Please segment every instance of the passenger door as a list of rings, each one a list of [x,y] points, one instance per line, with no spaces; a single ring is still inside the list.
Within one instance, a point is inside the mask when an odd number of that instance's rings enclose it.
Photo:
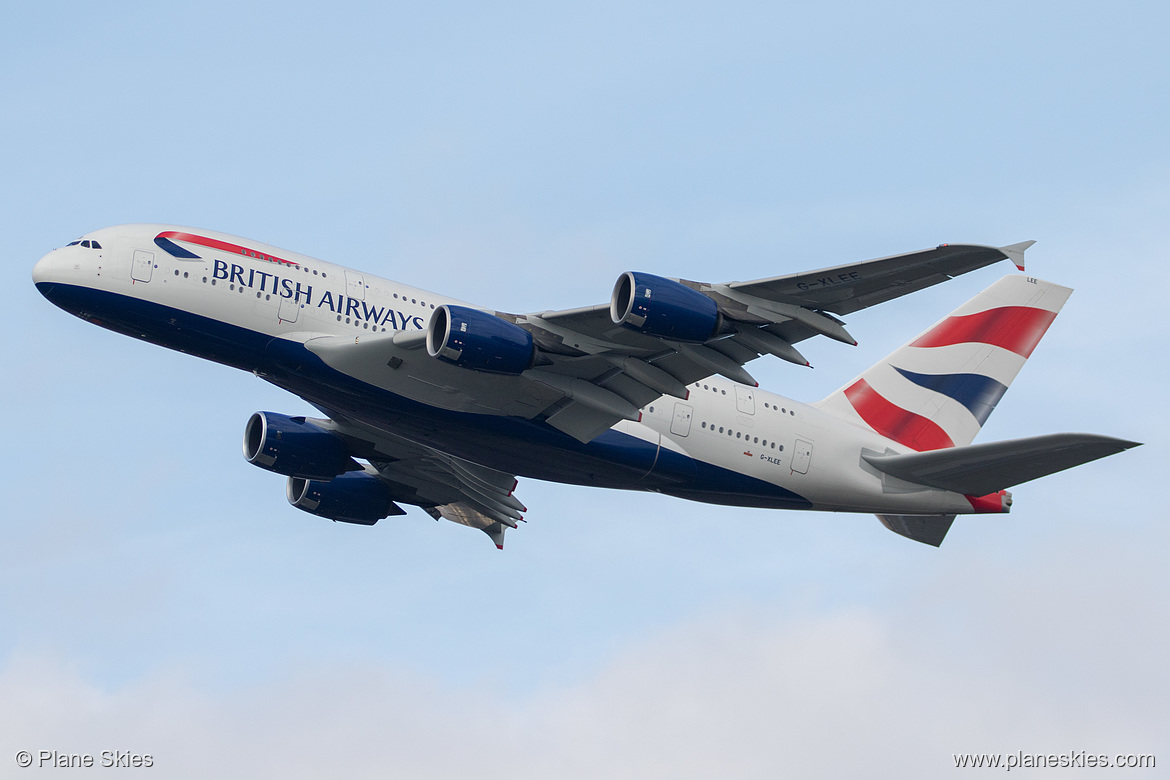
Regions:
[[[346,294],[351,298],[358,300],[365,300],[365,291],[364,276],[360,273],[353,271],[346,270],[344,274],[346,281]]]
[[[754,392],[752,388],[742,385],[735,385],[736,403],[737,410],[743,414],[754,415],[755,408],[754,397]]]
[[[299,310],[301,306],[299,302],[299,296],[291,298],[281,298],[279,303],[278,316],[279,321],[284,322],[296,322],[298,318]]]
[[[806,474],[810,465],[813,447],[812,443],[798,438],[795,443],[791,467],[792,471],[797,473]]]
[[[146,283],[150,282],[154,265],[154,253],[142,250],[134,250],[132,262],[131,275],[134,281]]]

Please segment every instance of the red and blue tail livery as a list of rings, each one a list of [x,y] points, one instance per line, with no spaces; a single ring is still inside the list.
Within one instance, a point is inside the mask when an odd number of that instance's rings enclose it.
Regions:
[[[959,515],[1008,512],[1013,500],[1007,488],[1137,446],[1134,442],[1091,434],[1059,434],[978,444],[972,442],[1068,299],[1070,289],[1030,277],[1006,276],[828,397],[810,404],[761,389],[745,365],[766,354],[803,368],[808,362],[793,345],[820,336],[856,345],[840,317],[1006,259],[1021,267],[1029,242],[998,247],[954,243],[889,257],[745,282],[704,282],[631,271],[620,275],[609,300],[562,311],[500,312],[236,236],[174,225],[130,224],[97,230],[43,256],[32,271],[37,289],[57,307],[102,327],[253,373],[313,404],[320,418],[258,411],[245,424],[243,454],[249,463],[287,478],[286,497],[299,510],[335,521],[371,526],[386,518],[408,523],[408,507],[485,532],[499,548],[528,511],[515,494],[518,476],[576,485],[650,491],[702,502],[748,507],[869,513],[900,535],[937,547]]]
[[[913,451],[935,450],[970,444],[1040,341],[1071,294],[1071,289],[1030,277],[1010,276],[1004,277],[824,401],[821,408],[848,421],[859,424]]]

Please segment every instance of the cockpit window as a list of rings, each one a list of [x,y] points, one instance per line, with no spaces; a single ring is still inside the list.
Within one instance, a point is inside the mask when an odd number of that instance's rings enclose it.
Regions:
[[[90,248],[91,246],[91,241],[87,240],[81,242],[81,246],[86,248]]]
[[[80,240],[76,240],[71,242],[66,246],[75,246],[80,244],[81,242]]]
[[[95,240],[90,242],[91,247],[94,249],[100,249],[102,248],[100,244]]]

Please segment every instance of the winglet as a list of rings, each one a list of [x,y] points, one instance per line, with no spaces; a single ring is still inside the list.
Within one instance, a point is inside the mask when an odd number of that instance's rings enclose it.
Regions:
[[[1025,263],[1024,252],[1036,242],[1034,240],[1030,240],[999,248],[1016,266],[1021,271],[1025,271]]]
[[[503,550],[504,536],[506,528],[503,524],[497,521],[482,530],[486,533],[495,545],[498,550]]]

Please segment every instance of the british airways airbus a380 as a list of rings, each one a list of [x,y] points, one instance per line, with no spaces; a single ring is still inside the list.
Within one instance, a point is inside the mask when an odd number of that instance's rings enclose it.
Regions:
[[[136,224],[100,229],[44,256],[32,271],[37,288],[52,304],[104,328],[249,371],[302,397],[327,416],[319,420],[258,411],[247,421],[242,449],[248,462],[288,477],[287,498],[295,507],[333,520],[370,525],[409,506],[486,532],[498,547],[527,510],[513,494],[517,475],[572,484],[649,491],[725,505],[872,513],[902,536],[938,546],[958,514],[1008,512],[1008,487],[1136,446],[1133,442],[1089,434],[1059,434],[972,445],[973,439],[1060,310],[1072,290],[1027,276],[1006,276],[830,396],[812,405],[763,391],[742,366],[764,353],[807,366],[794,344],[817,335],[855,344],[838,318],[1008,258],[1022,270],[1025,243],[1004,247],[951,245],[817,271],[744,282],[704,283],[631,272],[620,275],[608,304],[518,315],[487,310],[340,266],[226,234],[177,226]]]

